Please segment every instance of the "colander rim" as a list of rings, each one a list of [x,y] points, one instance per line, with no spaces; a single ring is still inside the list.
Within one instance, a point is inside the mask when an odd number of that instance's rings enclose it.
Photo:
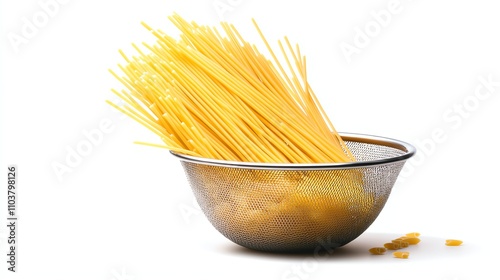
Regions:
[[[358,133],[350,133],[338,132],[344,141],[356,142],[370,144],[379,145],[394,148],[405,152],[404,154],[397,156],[374,160],[339,163],[266,163],[252,162],[230,161],[199,157],[176,153],[170,150],[170,153],[184,162],[216,166],[249,169],[286,170],[321,170],[344,169],[360,168],[384,165],[407,160],[413,156],[416,152],[416,148],[412,145],[406,142],[392,138]]]

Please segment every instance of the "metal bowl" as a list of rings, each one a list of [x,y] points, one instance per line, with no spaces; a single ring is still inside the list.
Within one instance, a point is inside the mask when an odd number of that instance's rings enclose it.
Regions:
[[[278,252],[299,252],[320,250],[326,241],[330,248],[343,246],[361,235],[375,220],[384,206],[391,192],[393,186],[406,160],[414,155],[415,149],[412,145],[398,140],[369,135],[341,133],[342,138],[358,161],[347,163],[285,164],[239,162],[208,159],[171,153],[180,159],[197,201],[207,218],[218,231],[235,243],[248,248],[265,251]]]

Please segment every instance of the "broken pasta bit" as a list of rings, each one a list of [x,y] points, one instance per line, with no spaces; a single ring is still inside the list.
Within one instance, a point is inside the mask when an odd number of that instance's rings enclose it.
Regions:
[[[460,246],[463,242],[463,241],[455,239],[447,239],[445,243],[446,246]]]
[[[409,246],[410,244],[409,242],[403,239],[394,239],[393,241],[392,239],[392,243],[398,244],[400,247],[401,248],[405,248]]]
[[[390,243],[386,243],[385,242],[384,247],[390,250],[396,250],[401,248],[401,244],[400,243],[396,243],[392,242]]]
[[[415,237],[401,237],[401,239],[395,239],[398,240],[404,241],[409,243],[409,245],[414,245],[418,244],[421,240],[419,238]]]
[[[386,248],[382,247],[374,247],[370,249],[369,248],[369,252],[374,255],[381,255],[386,254],[384,253],[388,250]]]
[[[421,240],[419,239],[420,233],[416,232],[406,233],[405,235],[392,240],[392,241],[383,245],[385,247],[374,247],[368,250],[371,253],[377,255],[385,254],[386,250],[396,250],[409,247],[410,245],[414,245],[418,244]],[[394,256],[398,255],[400,259],[401,258],[408,258],[410,252],[393,252]],[[450,244],[456,244],[454,241],[450,240]],[[448,245],[451,246],[457,246],[461,244],[456,245]]]
[[[398,252],[394,252],[393,255],[393,256],[397,258],[408,259],[410,253],[409,252],[397,251]]]

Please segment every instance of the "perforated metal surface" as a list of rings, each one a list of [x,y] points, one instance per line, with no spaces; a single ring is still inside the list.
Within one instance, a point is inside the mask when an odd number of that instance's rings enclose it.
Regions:
[[[242,246],[258,250],[278,252],[312,251],[318,249],[322,241],[327,240],[330,246],[343,246],[356,238],[370,226],[384,206],[398,175],[404,164],[406,157],[393,161],[346,169],[337,168],[316,170],[312,168],[294,170],[284,169],[256,169],[216,165],[182,160],[182,164],[199,205],[208,219],[216,229],[229,239]],[[345,142],[359,161],[372,161],[382,159],[389,159],[407,154],[408,151],[387,146],[356,141]]]

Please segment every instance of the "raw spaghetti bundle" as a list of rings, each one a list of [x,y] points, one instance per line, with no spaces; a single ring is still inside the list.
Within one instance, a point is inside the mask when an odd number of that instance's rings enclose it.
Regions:
[[[134,45],[139,56],[128,57],[120,51],[127,64],[119,66],[124,76],[111,72],[127,88],[121,91],[113,90],[125,103],[122,107],[107,101],[113,106],[148,128],[162,139],[164,145],[147,144],[166,148],[174,152],[206,158],[237,161],[276,163],[313,163],[354,161],[353,157],[325,113],[307,81],[306,60],[300,53],[298,45],[293,47],[287,38],[278,42],[285,63],[281,64],[257,25],[254,23],[273,60],[267,59],[255,46],[244,40],[234,26],[227,23],[221,23],[223,33],[214,27],[201,26],[193,22],[188,22],[176,14],[168,18],[181,32],[180,39],[175,39],[142,23],[158,39],[154,45],[145,44],[142,50]]]

